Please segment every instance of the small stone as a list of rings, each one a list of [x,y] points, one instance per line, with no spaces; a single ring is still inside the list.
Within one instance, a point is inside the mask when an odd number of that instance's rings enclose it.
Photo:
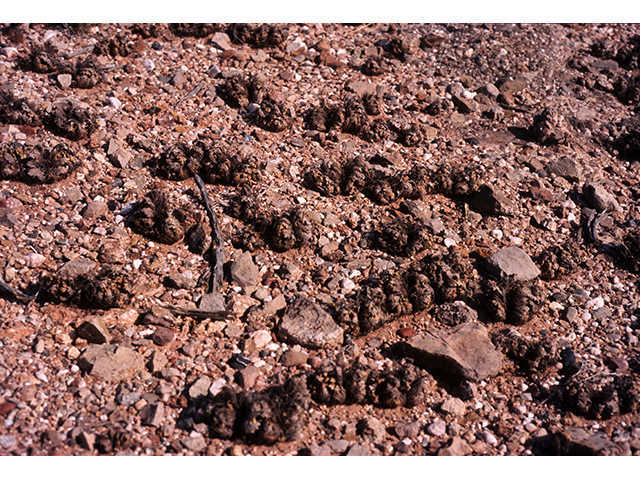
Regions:
[[[152,340],[156,345],[161,346],[165,346],[174,339],[174,331],[168,328],[161,327],[155,331],[152,335]]]
[[[366,446],[359,443],[356,443],[350,447],[346,454],[346,456],[371,456],[371,452],[369,448]]]
[[[83,258],[78,258],[71,260],[58,269],[57,276],[70,278],[72,279],[89,272],[95,268],[97,264],[90,260]]]
[[[60,88],[64,90],[70,88],[73,79],[72,75],[68,74],[59,74],[56,78],[57,83]]]
[[[103,381],[116,382],[133,377],[144,369],[144,363],[142,355],[127,347],[107,344],[105,345],[92,345],[88,347],[78,361],[80,368],[88,372],[91,376]]]
[[[347,84],[347,89],[357,94],[361,98],[368,94],[369,95],[376,95],[377,91],[377,85],[373,83],[365,81],[354,81]]]
[[[94,201],[88,203],[82,213],[83,218],[89,220],[94,220],[105,216],[108,212],[108,207],[106,203],[101,201]]]
[[[546,168],[547,172],[566,179],[570,182],[576,183],[581,181],[583,173],[581,165],[575,160],[567,156],[563,156],[555,162],[551,162]]]
[[[338,348],[343,345],[344,331],[333,320],[330,314],[306,297],[299,297],[286,310],[280,325],[278,334],[285,341],[290,341],[309,348]]]
[[[77,443],[84,448],[90,451],[94,449],[95,440],[96,438],[94,434],[84,431],[82,431],[76,438]]]
[[[232,339],[235,338],[239,338],[243,335],[244,331],[245,330],[241,327],[237,325],[233,324],[228,324],[224,331],[225,336]]]
[[[520,247],[512,246],[497,252],[487,258],[486,263],[487,270],[493,275],[499,278],[510,278],[516,281],[529,281],[535,279],[540,275],[540,271],[536,265],[526,253]]]
[[[210,42],[217,48],[224,51],[234,49],[231,45],[229,36],[223,32],[216,32],[211,39]]]
[[[576,308],[571,306],[566,308],[564,312],[563,317],[567,322],[573,322],[576,318],[578,314],[578,312]]]
[[[260,272],[254,263],[251,255],[249,252],[245,252],[236,259],[232,264],[230,270],[232,280],[241,287],[245,287],[259,284],[261,280]]]
[[[225,300],[223,295],[219,293],[209,293],[203,295],[200,300],[198,306],[199,309],[207,312],[222,311],[226,310],[225,304]]]
[[[112,96],[107,98],[107,105],[117,110],[121,109],[122,107],[122,102],[117,98]]]
[[[6,450],[8,450],[12,448],[17,444],[17,440],[13,436],[9,435],[1,435],[0,438],[0,447]]]
[[[163,370],[168,363],[168,359],[166,357],[164,353],[156,349],[152,354],[149,360],[147,365],[150,371],[155,374]]]
[[[188,437],[180,440],[183,446],[188,450],[192,452],[199,452],[205,449],[207,446],[205,439],[201,436],[195,437]]]
[[[446,413],[449,413],[456,416],[463,416],[466,411],[466,407],[465,402],[458,398],[454,397],[451,397],[444,401],[441,407],[441,410]]]
[[[394,428],[395,433],[400,439],[407,438],[416,438],[421,430],[421,426],[420,422],[415,421],[413,422],[409,422],[397,424]]]
[[[591,182],[585,184],[583,188],[583,194],[588,205],[600,212],[605,211],[613,212],[621,210],[620,206],[614,195],[610,193],[601,185]]]
[[[204,374],[197,380],[192,384],[188,391],[189,396],[192,400],[196,400],[202,397],[207,396],[212,383],[212,379]]]
[[[253,387],[256,381],[260,374],[260,370],[254,365],[250,365],[237,372],[235,377],[236,381],[241,387],[245,389],[249,389]]]
[[[24,256],[25,261],[25,265],[29,268],[36,268],[42,265],[46,260],[46,256],[36,253],[31,253]]]
[[[307,449],[309,456],[330,456],[331,452],[328,446],[324,445],[320,447],[317,443],[313,442],[307,448]]]
[[[235,314],[237,317],[241,317],[252,307],[260,305],[260,301],[257,300],[248,295],[237,295],[233,295],[229,303],[231,312]]]
[[[294,366],[306,364],[308,359],[308,355],[304,352],[289,350],[284,353],[280,359],[280,362],[284,365],[289,367]]]
[[[328,447],[332,452],[339,455],[343,453],[347,450],[349,446],[349,442],[344,439],[339,439],[335,440],[329,440],[325,442],[324,446]]]
[[[427,427],[426,431],[431,435],[436,437],[440,437],[446,434],[447,425],[442,419],[437,419]]]
[[[177,273],[168,275],[164,279],[164,284],[169,288],[181,289],[185,289],[190,290],[195,288],[197,283],[197,279],[190,272],[183,273]]]
[[[225,378],[223,377],[219,377],[212,382],[209,388],[209,389],[208,393],[210,397],[214,397],[219,394],[222,390],[222,389],[227,382]]]
[[[398,335],[403,338],[410,338],[416,335],[417,333],[413,328],[409,327],[403,327],[398,331]]]
[[[593,312],[593,318],[596,320],[603,320],[611,317],[612,315],[612,310],[607,307],[599,307],[601,308],[596,308]]]
[[[262,349],[272,342],[272,337],[270,332],[266,330],[257,330],[250,333],[249,337],[254,343],[256,349],[260,350]]]
[[[373,442],[375,445],[383,442],[386,436],[386,430],[383,424],[377,419],[375,417],[367,416],[359,421],[357,424],[357,431],[365,440]]]
[[[488,444],[493,446],[498,444],[498,441],[496,437],[488,430],[484,430],[483,435],[484,441]]]
[[[278,312],[285,309],[287,305],[285,295],[279,295],[270,301],[265,303],[263,306],[263,311],[267,316],[274,315]]]
[[[630,448],[628,442],[622,442],[616,443],[609,440],[604,433],[600,432],[592,434],[581,428],[573,427],[568,427],[556,433],[555,437],[558,453],[564,455],[570,455],[591,456],[595,455],[602,456],[627,456],[631,455]]]
[[[472,449],[467,442],[463,439],[457,436],[455,436],[451,441],[449,445],[440,449],[439,450],[437,456],[466,456],[472,454]]]
[[[610,366],[614,372],[625,372],[629,369],[629,365],[628,361],[624,358],[619,357],[615,357],[610,359]]]
[[[515,206],[501,189],[494,185],[482,185],[475,194],[470,205],[473,208],[479,212],[487,213],[491,215],[511,215],[515,210]]]
[[[142,409],[139,414],[141,419],[141,424],[146,426],[159,427],[162,423],[164,419],[164,404],[161,402],[156,402],[158,403],[148,404],[144,407]]]
[[[103,320],[101,317],[94,317],[89,321],[85,322],[78,327],[77,331],[77,335],[85,339],[90,343],[99,344],[110,343],[111,337]]]

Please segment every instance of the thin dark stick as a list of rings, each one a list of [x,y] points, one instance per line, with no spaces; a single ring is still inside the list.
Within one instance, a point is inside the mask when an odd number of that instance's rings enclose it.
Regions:
[[[210,248],[211,254],[210,266],[212,274],[209,284],[209,293],[215,292],[221,287],[223,275],[224,249],[220,225],[209,199],[204,182],[196,173],[194,179],[201,193],[205,207],[207,211],[211,225],[212,232],[211,233],[212,243]]]
[[[189,93],[176,103],[175,107],[173,108],[176,108],[184,101],[192,97],[198,93],[203,87],[204,86],[204,82],[199,82]]]
[[[234,316],[234,314],[226,310],[214,311],[209,311],[192,308],[175,306],[171,305],[161,305],[161,307],[169,311],[175,315],[182,316],[188,316],[192,317],[196,319],[205,319],[207,318],[221,320]]]
[[[25,303],[27,303],[35,299],[35,296],[28,295],[21,292],[15,289],[6,283],[0,274],[0,292],[1,292],[14,298],[18,301]]]

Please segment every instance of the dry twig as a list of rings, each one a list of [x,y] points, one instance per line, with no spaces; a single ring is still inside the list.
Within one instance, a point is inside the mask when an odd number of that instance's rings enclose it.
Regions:
[[[214,211],[208,196],[204,182],[196,173],[194,179],[200,191],[211,225],[211,233],[212,241],[210,249],[211,256],[210,263],[211,276],[209,280],[209,293],[216,292],[221,286],[223,277],[224,247],[220,225],[217,217]]]

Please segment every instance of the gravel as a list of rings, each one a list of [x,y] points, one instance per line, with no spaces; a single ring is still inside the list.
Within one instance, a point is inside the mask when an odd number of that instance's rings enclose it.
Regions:
[[[576,454],[639,455],[640,433],[638,259],[640,255],[638,77],[638,24],[14,24],[0,27],[0,451],[6,455],[541,455]],[[210,277],[218,239],[224,248],[220,285]],[[209,216],[193,174],[203,179],[214,214]],[[220,232],[212,232],[211,218],[218,219]]]

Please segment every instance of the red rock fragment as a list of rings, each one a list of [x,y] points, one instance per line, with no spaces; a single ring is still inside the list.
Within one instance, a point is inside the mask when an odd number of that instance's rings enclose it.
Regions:
[[[1,404],[0,405],[0,416],[6,417],[16,406],[17,405],[11,402],[5,402]]]
[[[152,339],[155,344],[159,346],[164,346],[173,340],[174,336],[174,332],[170,329],[161,327],[152,334]]]
[[[416,335],[416,331],[412,328],[408,327],[403,327],[405,328],[401,328],[398,332],[398,335],[403,338],[408,338],[412,337]]]

